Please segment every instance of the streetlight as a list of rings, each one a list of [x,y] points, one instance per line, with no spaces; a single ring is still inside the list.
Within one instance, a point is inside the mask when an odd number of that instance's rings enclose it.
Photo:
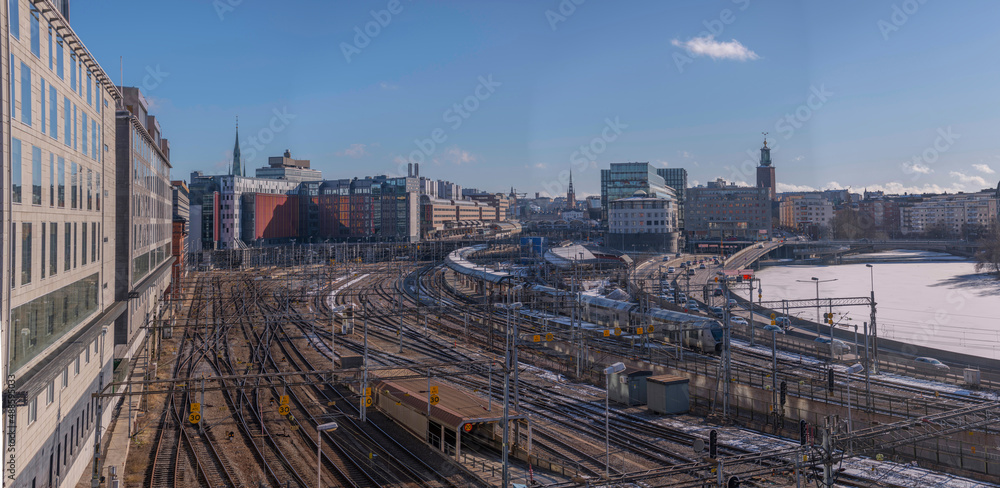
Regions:
[[[321,458],[322,452],[321,433],[325,431],[334,431],[340,426],[335,422],[328,422],[317,426],[317,488],[321,488],[321,469],[322,465]]]
[[[626,369],[625,365],[621,362],[617,362],[604,369],[604,372],[606,376],[606,467],[605,478],[609,479],[610,451],[609,417],[610,374],[620,373]]]
[[[819,285],[820,283],[837,281],[837,279],[824,280],[820,280],[816,277],[812,277],[810,281],[800,280],[795,280],[798,282],[807,283],[814,282],[816,286],[816,321],[817,327],[816,332],[818,337],[820,334],[820,322],[821,324],[820,315],[819,290]]]

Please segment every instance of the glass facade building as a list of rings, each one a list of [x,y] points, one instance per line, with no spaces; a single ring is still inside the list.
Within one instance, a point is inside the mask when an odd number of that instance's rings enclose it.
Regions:
[[[618,199],[632,197],[636,191],[643,190],[650,198],[663,198],[676,201],[677,197],[674,189],[668,186],[662,176],[658,174],[657,169],[648,162],[631,162],[627,163],[612,163],[609,169],[601,170],[601,220],[607,224],[609,203]]]

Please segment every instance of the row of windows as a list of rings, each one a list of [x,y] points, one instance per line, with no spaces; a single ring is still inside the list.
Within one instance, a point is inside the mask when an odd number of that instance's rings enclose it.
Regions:
[[[63,141],[65,145],[96,161],[101,161],[101,127],[96,116],[90,115],[81,107],[72,102],[69,97],[63,95],[61,118],[60,117],[59,97],[56,87],[40,76],[33,76],[31,68],[23,62],[20,63],[20,76],[15,72],[16,60],[14,54],[10,54],[11,113],[13,120],[19,120],[27,126],[35,126],[33,93],[34,83],[37,78],[39,87],[39,127],[43,134],[48,134],[53,140],[59,140],[59,120],[63,121]],[[20,83],[20,92],[16,83]]]
[[[43,394],[39,394],[33,398],[29,404],[28,415],[28,425],[37,420],[37,411],[38,400]],[[45,397],[45,406],[47,407],[54,403],[55,397],[55,378],[49,382],[46,388]],[[69,365],[63,369],[61,376],[62,388],[67,388],[69,379]],[[74,377],[80,374],[81,368],[81,357],[77,356],[73,362]],[[91,360],[91,347],[85,347],[82,353],[84,364],[89,364]],[[99,353],[99,338],[95,338],[92,345],[94,357],[98,357]]]
[[[108,106],[107,100],[103,98],[101,84],[97,78],[87,66],[82,55],[78,56],[76,52],[62,36],[46,20],[47,42],[47,54],[49,69],[61,80],[65,81],[65,68],[67,64],[64,52],[64,46],[69,47],[70,55],[68,64],[70,72],[69,88],[81,97],[85,97],[88,105],[93,107],[99,114],[101,110],[101,105]],[[28,15],[30,52],[39,60],[43,59],[42,42],[42,20],[39,10],[31,2]],[[10,36],[17,41],[23,41],[20,26],[20,0],[8,0]],[[10,68],[13,72],[13,63]]]
[[[8,347],[12,371],[16,370],[27,363],[41,352],[98,310],[98,273],[94,274],[15,308],[11,312],[11,325]]]
[[[39,272],[40,280],[58,274],[60,224],[52,222],[41,222],[37,228],[31,222],[11,223],[11,253],[16,257],[19,243],[21,256],[20,269],[20,285],[29,285],[32,281],[34,268],[33,264],[35,231],[39,232],[40,261]],[[84,266],[101,259],[101,225],[96,222],[64,222],[63,227],[63,271],[69,271],[80,265]],[[11,273],[11,288],[17,286],[18,273]]]
[[[30,156],[25,154],[26,147],[22,146],[22,141],[16,138],[11,138],[11,191],[13,203],[22,203],[23,179],[24,168],[30,164],[30,172],[32,184],[31,193],[31,205],[42,205],[43,199],[42,168],[44,159],[42,149],[31,145]],[[101,210],[102,186],[101,173],[70,160],[69,171],[70,209]],[[64,208],[66,204],[66,184],[67,168],[65,158],[49,153],[48,164],[49,168],[48,203],[50,207]]]

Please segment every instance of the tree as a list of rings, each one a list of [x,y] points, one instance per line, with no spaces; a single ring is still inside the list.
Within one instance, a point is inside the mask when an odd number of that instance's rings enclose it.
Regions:
[[[977,272],[988,272],[996,275],[1000,279],[1000,226],[994,225],[987,234],[982,237],[978,242],[980,247],[975,256],[975,268]]]

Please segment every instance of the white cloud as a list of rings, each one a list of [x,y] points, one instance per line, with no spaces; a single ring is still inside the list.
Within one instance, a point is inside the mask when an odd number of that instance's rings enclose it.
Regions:
[[[355,159],[367,156],[370,154],[367,150],[368,145],[364,144],[357,143],[355,144],[351,144],[351,146],[344,150],[336,153],[337,156],[355,158]]]
[[[451,163],[456,165],[460,165],[468,163],[476,162],[479,158],[475,155],[456,146],[450,146],[444,150],[440,158],[434,158],[433,162],[439,165],[445,163]]]
[[[672,45],[684,48],[691,56],[706,56],[710,57],[714,60],[723,59],[729,59],[743,61],[760,59],[757,54],[743,45],[738,41],[734,39],[727,42],[716,41],[712,35],[701,37],[696,37],[684,42],[675,39],[671,41]]]
[[[973,168],[978,171],[985,174],[994,174],[995,172],[989,165],[985,164],[972,164]]]
[[[545,169],[548,167],[546,163],[536,163],[532,165],[525,165],[524,168],[529,169]]]
[[[384,81],[379,83],[379,87],[384,90],[395,90],[399,88],[398,85],[394,85]]]
[[[799,155],[794,158],[793,157],[793,161],[797,161],[795,162],[802,161],[804,158],[804,156]]]
[[[933,172],[931,168],[925,164],[919,163],[913,163],[903,162],[902,165],[904,172],[909,173],[907,174],[914,173],[929,174]]]
[[[817,189],[813,187],[806,185],[799,185],[783,183],[777,183],[776,188],[777,192],[781,193],[792,192],[804,192],[817,191]]]
[[[951,171],[950,176],[957,179],[964,184],[975,184],[981,186],[986,186],[986,182],[985,179],[979,176],[969,175],[956,171]]]

